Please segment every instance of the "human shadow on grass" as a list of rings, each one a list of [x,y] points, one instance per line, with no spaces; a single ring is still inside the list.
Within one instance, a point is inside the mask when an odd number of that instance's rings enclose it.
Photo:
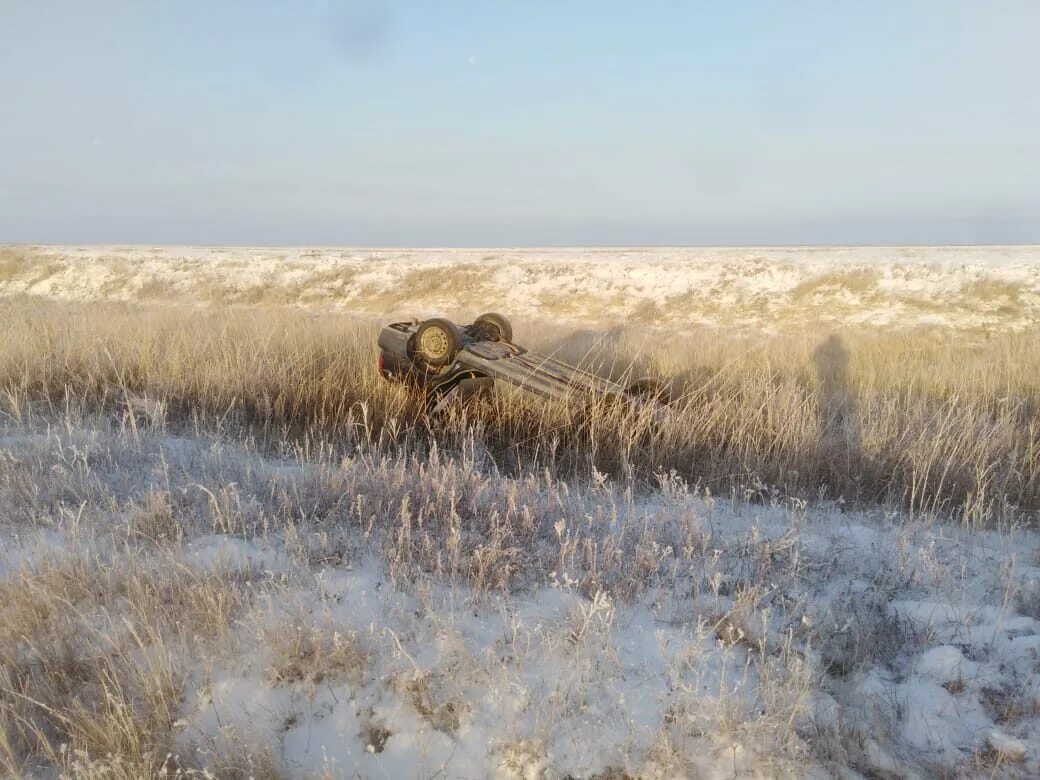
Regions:
[[[862,440],[856,397],[849,380],[849,351],[839,335],[831,334],[814,350],[813,359],[817,384],[817,411],[818,425],[817,454],[822,486],[838,491],[849,488],[853,494],[844,496],[858,501],[862,496],[862,483],[867,466]]]

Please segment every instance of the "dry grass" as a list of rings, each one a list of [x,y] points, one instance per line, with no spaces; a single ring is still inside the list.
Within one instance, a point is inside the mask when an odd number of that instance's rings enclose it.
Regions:
[[[880,278],[880,273],[870,270],[857,269],[845,272],[836,271],[806,280],[798,284],[791,290],[790,295],[794,301],[802,301],[811,297],[815,294],[830,288],[847,291],[860,296],[866,295],[873,291]]]
[[[6,348],[0,356],[0,407],[16,419],[32,408],[115,411],[130,425],[237,431],[273,448],[327,441],[346,449],[382,440],[404,445],[461,447],[474,433],[489,458],[506,471],[542,465],[559,474],[601,472],[647,484],[668,471],[717,493],[838,499],[858,504],[890,503],[920,514],[946,514],[974,524],[989,524],[1040,508],[1040,335],[1032,331],[981,336],[932,332],[814,334],[728,338],[713,331],[681,342],[647,339],[627,330],[577,333],[563,338],[549,330],[529,332],[523,341],[618,378],[649,373],[667,381],[677,402],[669,419],[655,426],[646,414],[626,408],[531,400],[507,392],[430,425],[422,418],[420,401],[403,388],[384,383],[375,372],[375,324],[340,315],[317,315],[281,308],[225,309],[7,302],[0,310]]]
[[[14,247],[0,247],[0,282],[12,280],[19,277],[31,268],[34,262],[34,255],[30,249]]]
[[[388,301],[388,306],[393,307],[427,296],[447,297],[455,305],[475,297],[486,296],[491,286],[486,272],[478,265],[454,264],[448,273],[442,268],[410,270],[400,279]]]
[[[356,637],[347,629],[331,625],[314,625],[306,617],[297,622],[280,623],[263,631],[262,641],[272,659],[269,677],[273,684],[286,684],[303,683],[314,685],[345,679],[357,684],[361,681],[366,662],[365,654]]]
[[[878,532],[871,545],[809,543],[796,533],[804,507],[764,491],[730,503],[692,496],[679,474],[659,474],[661,492],[641,507],[624,487],[588,478],[568,481],[552,471],[552,458],[586,458],[597,442],[587,431],[584,454],[540,449],[542,464],[508,476],[493,464],[492,407],[459,415],[421,436],[404,432],[410,401],[386,409],[381,434],[372,434],[371,411],[335,423],[350,442],[333,440],[302,418],[292,436],[278,439],[276,426],[233,410],[182,419],[170,394],[159,406],[126,401],[119,384],[117,396],[58,394],[69,406],[29,406],[30,386],[12,392],[1,429],[7,446],[0,464],[0,532],[2,536],[0,592],[0,773],[80,778],[170,776],[300,777],[303,734],[313,728],[312,754],[356,740],[370,775],[420,734],[449,753],[486,733],[502,757],[487,771],[592,776],[596,760],[604,777],[697,775],[710,767],[757,767],[766,775],[795,775],[813,761],[872,769],[862,745],[875,726],[813,721],[813,700],[828,691],[852,714],[859,703],[848,682],[876,667],[896,668],[921,650],[919,637],[887,608],[908,597],[963,603],[980,596],[970,585],[997,570],[980,534],[951,539],[949,527],[928,535],[917,522]],[[1028,728],[1036,716],[1030,690],[1006,685],[984,699],[995,720]],[[239,321],[241,314],[215,313],[194,323],[165,312],[208,357],[207,328]],[[1004,581],[987,582],[986,603],[998,605],[1024,588],[1010,565]],[[244,332],[291,340],[295,314]],[[565,410],[522,406],[529,425]],[[606,744],[600,721],[633,744]],[[991,633],[980,632],[976,658],[985,658]],[[110,326],[135,312],[113,309],[104,321]],[[667,661],[649,676],[643,662],[659,655]],[[834,513],[834,538],[843,538],[846,520]],[[636,728],[619,692],[635,700]],[[335,742],[321,724],[341,723]],[[138,378],[138,399],[154,388]],[[575,763],[557,772],[569,749]],[[325,321],[331,337],[345,324]],[[830,594],[817,612],[812,596]]]
[[[38,761],[65,767],[74,775],[90,775],[90,757],[118,757],[118,766],[105,768],[123,777],[149,776],[168,761],[172,725],[179,703],[184,664],[175,657],[202,649],[206,638],[225,634],[235,613],[245,602],[245,594],[232,575],[195,570],[168,556],[149,557],[129,551],[106,562],[86,555],[68,560],[43,559],[0,585],[0,604],[4,604],[0,637],[0,766],[10,776],[20,775]]]
[[[678,402],[663,422],[627,406],[537,400],[507,390],[431,422],[413,393],[379,379],[375,369],[377,323],[279,306],[280,286],[240,293],[254,308],[9,300],[0,305],[0,429],[0,531],[13,552],[0,554],[0,705],[0,774],[82,778],[167,776],[276,777],[302,773],[279,752],[297,727],[341,716],[372,760],[398,755],[416,734],[429,734],[431,746],[466,742],[492,715],[499,773],[550,773],[591,714],[632,724],[617,693],[657,684],[649,736],[631,730],[632,746],[594,745],[602,777],[696,774],[731,761],[734,775],[761,759],[767,774],[796,775],[809,761],[879,772],[866,740],[900,741],[896,722],[814,717],[822,693],[854,714],[861,698],[850,685],[873,669],[904,669],[929,640],[891,605],[907,598],[982,603],[1036,617],[1036,581],[984,557],[984,545],[922,532],[921,522],[878,533],[876,545],[806,543],[796,534],[809,502],[821,498],[868,506],[881,502],[927,519],[943,514],[971,526],[1010,526],[1040,513],[1040,333],[893,332],[802,330],[779,336],[727,335],[708,329],[679,341],[625,329],[562,333],[547,326],[517,330],[524,343],[619,379],[651,374],[666,380]],[[979,695],[995,724],[1025,729],[1038,717],[1033,689],[1007,683]],[[639,609],[649,609],[645,635],[669,650],[662,679],[643,681],[640,650],[620,640]],[[1009,760],[982,748],[979,765],[1004,770]],[[658,509],[637,506],[636,491],[655,487]],[[713,494],[732,494],[719,528]],[[31,539],[56,541],[42,552],[14,549]],[[758,513],[779,518],[770,534],[759,532]],[[963,680],[957,696],[973,697],[975,681]],[[329,289],[351,282],[330,271]],[[1030,549],[1023,569],[1040,562]],[[546,613],[531,615],[528,596]],[[836,540],[845,522],[834,513]]]
[[[985,303],[1000,302],[1018,303],[1024,292],[1023,285],[996,279],[981,279],[962,285],[960,292],[967,301],[980,301]]]

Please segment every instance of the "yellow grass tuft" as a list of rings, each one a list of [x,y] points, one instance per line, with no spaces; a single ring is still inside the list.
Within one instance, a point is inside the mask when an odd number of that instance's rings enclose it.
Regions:
[[[799,283],[790,292],[791,298],[796,301],[802,301],[810,298],[817,293],[832,289],[845,290],[860,296],[864,296],[872,292],[880,278],[880,274],[876,271],[864,269],[856,269],[848,271],[835,271],[814,277]]]

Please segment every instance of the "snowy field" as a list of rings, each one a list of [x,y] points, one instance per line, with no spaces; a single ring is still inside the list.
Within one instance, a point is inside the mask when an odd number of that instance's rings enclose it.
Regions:
[[[171,751],[184,765],[333,777],[644,777],[1001,775],[1027,777],[1040,772],[1040,539],[1021,528],[981,533],[879,513],[843,513],[835,507],[712,499],[662,474],[660,491],[635,497],[609,484],[565,485],[544,474],[511,479],[485,470],[478,454],[417,461],[363,452],[336,463],[303,457],[266,457],[227,441],[100,427],[88,422],[49,430],[7,425],[3,433],[3,648],[17,642],[26,674],[61,641],[129,647],[147,656],[147,679],[122,692],[143,697],[153,675],[179,679],[179,696],[163,714]],[[130,633],[136,610],[148,607],[171,622],[161,645],[142,650]],[[32,620],[16,590],[28,591],[61,618],[44,633],[15,638]],[[104,756],[69,755],[66,771],[85,773]],[[74,610],[64,603],[83,590]]]
[[[40,247],[8,249],[0,258],[0,294],[24,293],[67,300],[139,300],[287,304],[379,315],[417,316],[496,309],[534,320],[547,319],[598,327],[623,321],[681,329],[704,324],[735,328],[794,329],[810,322],[897,327],[934,326],[1017,329],[1040,323],[1040,247],[657,249],[422,249],[411,250],[269,249],[185,247]]]
[[[6,425],[2,471],[4,591],[31,589],[52,609],[51,623],[17,659],[28,670],[58,642],[135,644],[126,634],[137,609],[152,604],[174,627],[146,664],[183,681],[166,717],[171,751],[187,764],[328,777],[534,777],[933,776],[940,774],[1031,777],[1040,772],[1040,539],[1024,529],[974,532],[877,513],[845,514],[833,506],[712,499],[662,474],[660,491],[636,497],[608,484],[569,487],[546,475],[507,477],[490,472],[471,451],[420,462],[361,453],[336,464],[308,458],[271,458],[229,442],[106,428],[85,422],[59,430]],[[5,598],[4,647],[30,619]],[[74,775],[104,757],[72,756],[66,769]],[[70,613],[61,605],[79,587],[89,592]],[[90,582],[66,582],[84,571]]]
[[[31,388],[5,377],[0,400],[0,774],[46,777],[263,777],[464,778],[1003,777],[1040,777],[1040,534],[1028,514],[1009,512],[986,528],[892,506],[855,506],[809,494],[756,489],[719,496],[668,469],[637,485],[588,468],[579,478],[544,467],[505,469],[490,450],[493,431],[475,428],[463,442],[406,447],[394,435],[326,440],[283,433],[260,442],[251,432],[176,411],[175,398],[131,398],[132,371],[119,370],[114,390],[97,391],[87,363],[39,361],[67,384],[63,401],[32,402]],[[124,301],[157,309],[174,302],[262,307],[335,311],[363,317],[500,309],[524,320],[594,326],[807,329],[835,321],[869,329],[1027,333],[1040,322],[1040,248],[523,250],[398,250],[43,247],[0,250],[0,294],[18,318],[26,301]],[[174,386],[217,386],[222,380],[155,338],[172,356],[139,365],[180,367]],[[85,320],[56,308],[50,344]],[[1012,409],[1005,420],[1039,419],[1029,397]],[[948,436],[958,405],[926,424]],[[44,350],[27,341],[15,362],[26,367]],[[889,398],[856,412],[884,420]],[[98,359],[114,365],[125,357],[105,342]]]

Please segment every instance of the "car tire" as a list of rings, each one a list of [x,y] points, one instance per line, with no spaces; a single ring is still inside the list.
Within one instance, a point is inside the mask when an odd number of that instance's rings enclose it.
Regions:
[[[486,340],[512,342],[513,332],[511,324],[507,318],[500,314],[489,312],[481,315],[475,320],[474,324],[481,333],[481,335],[487,334]]]
[[[414,350],[413,359],[431,367],[441,367],[450,363],[454,360],[460,346],[460,340],[457,328],[451,321],[439,318],[427,320],[420,324],[413,337]]]

